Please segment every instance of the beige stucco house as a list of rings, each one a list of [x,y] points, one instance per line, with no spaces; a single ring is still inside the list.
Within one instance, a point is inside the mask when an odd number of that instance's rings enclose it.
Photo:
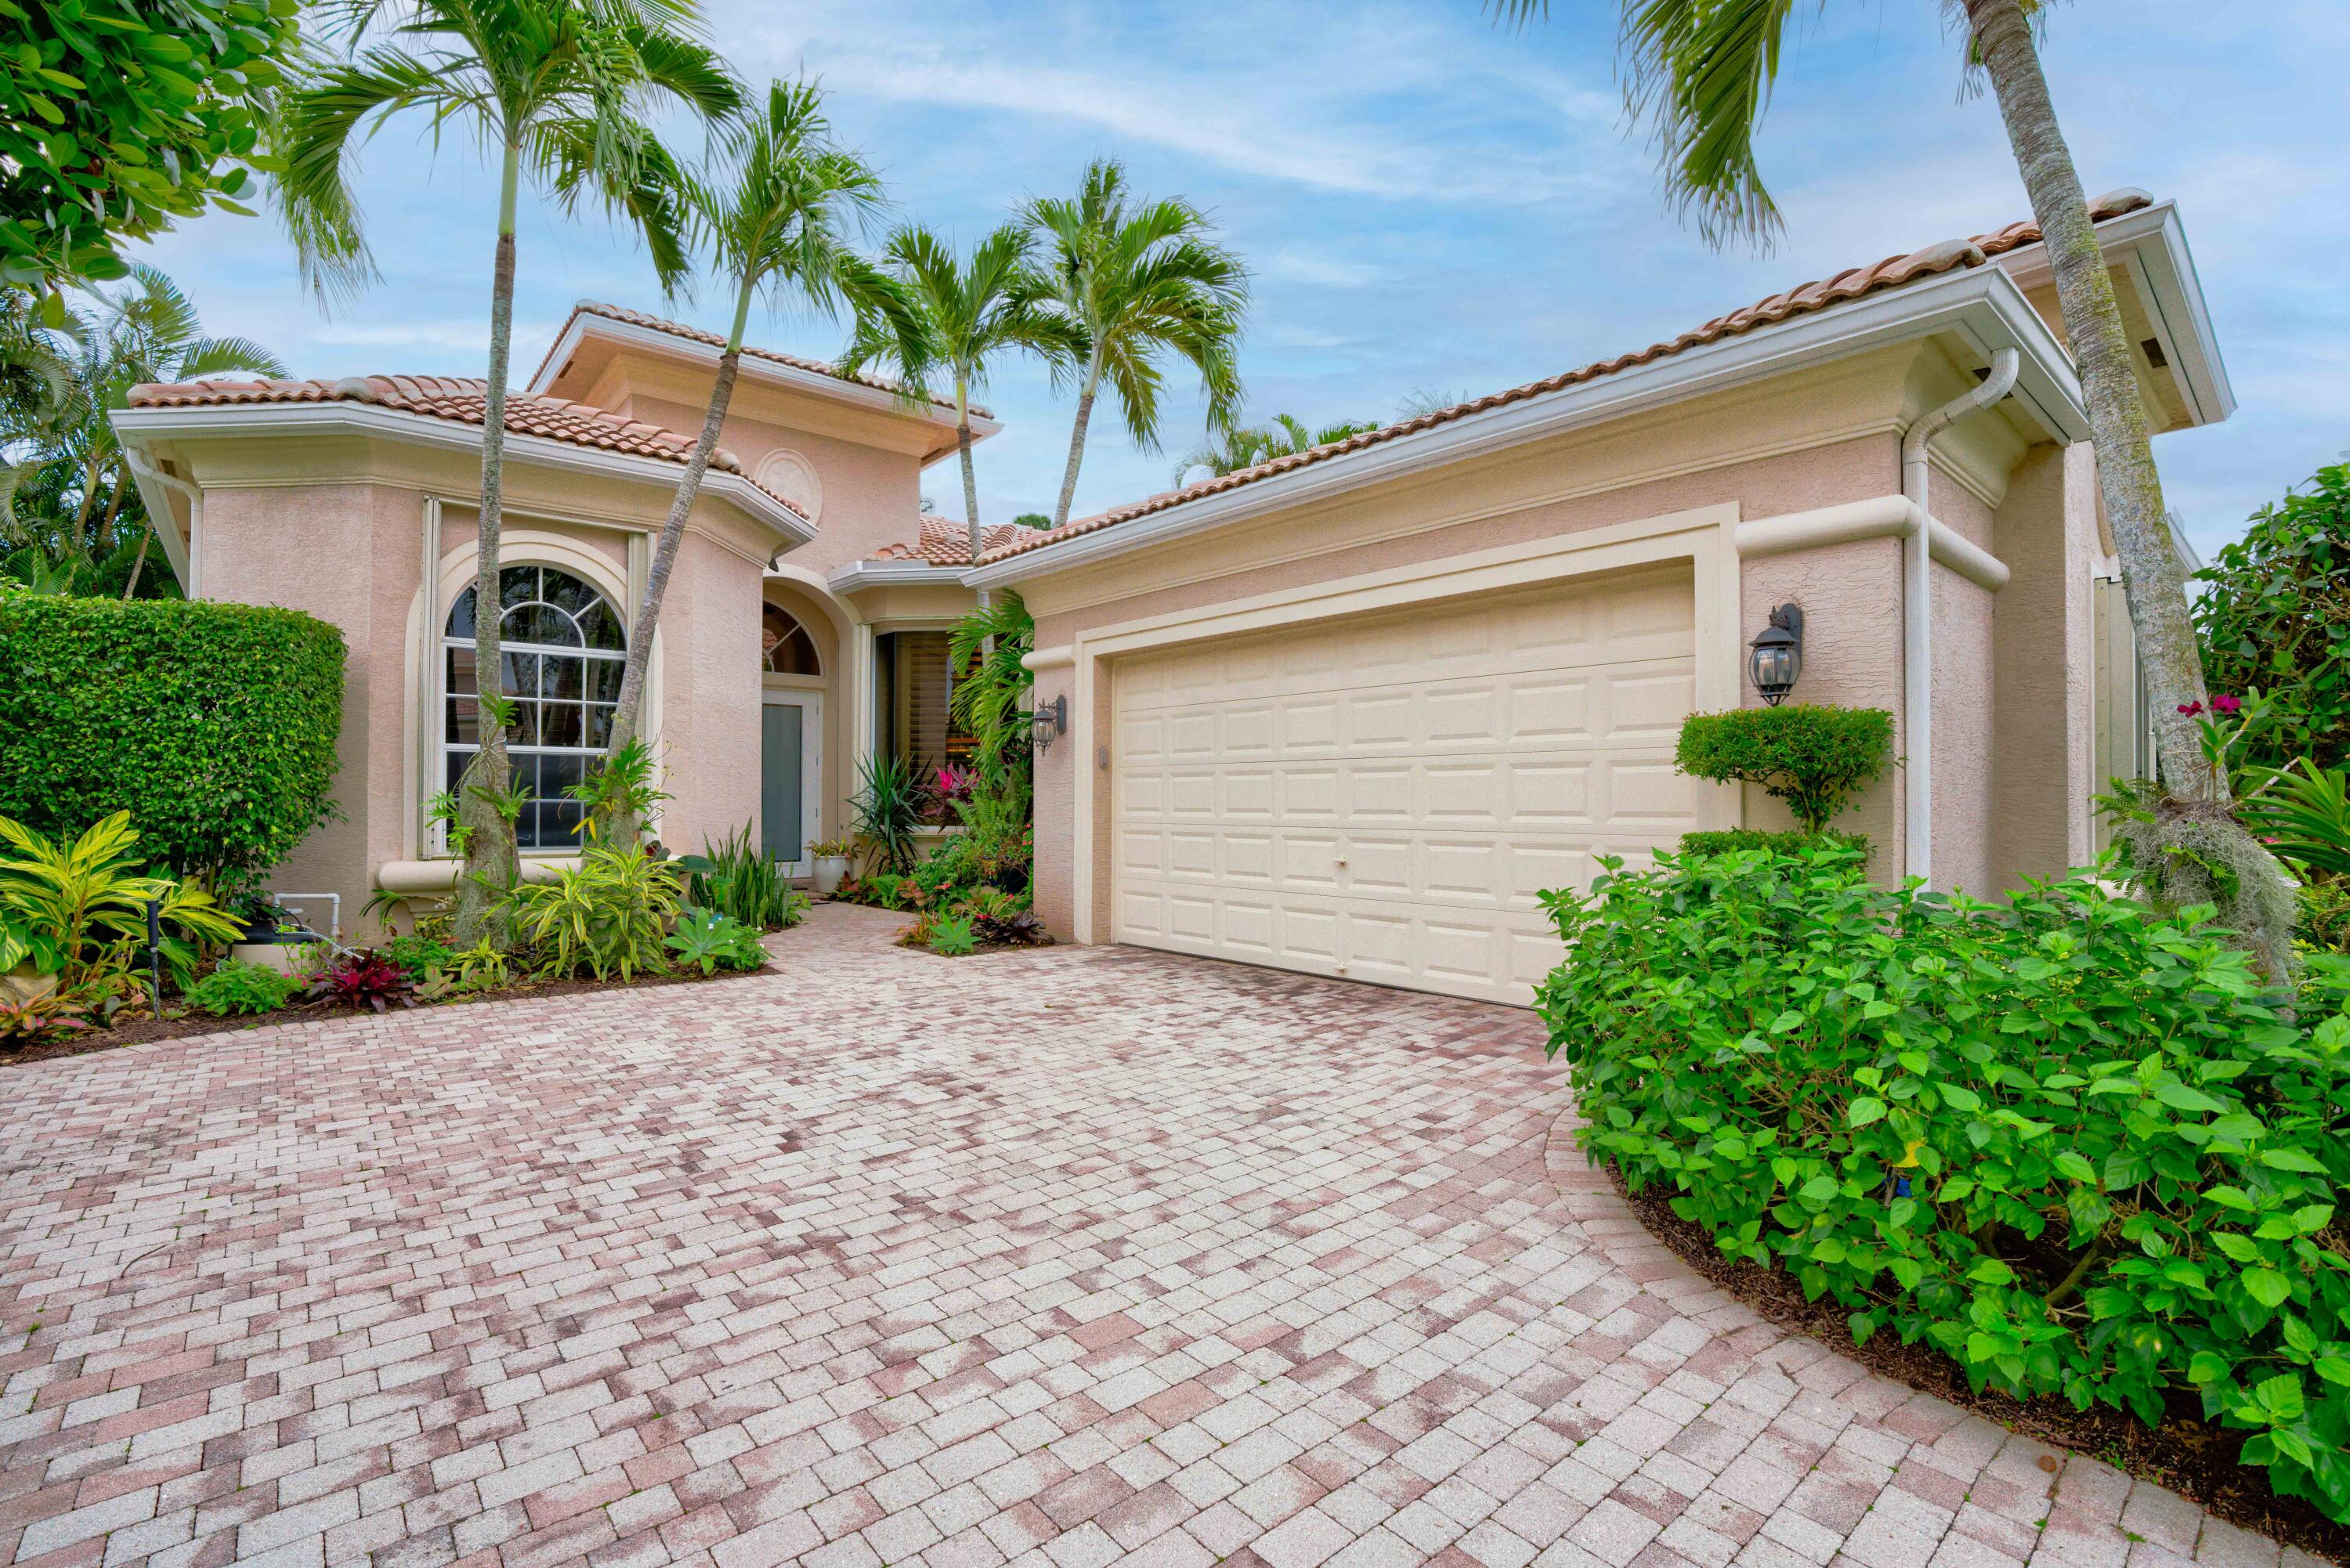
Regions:
[[[2134,763],[2141,723],[2113,596],[2081,401],[2036,230],[2026,223],[1863,266],[1722,317],[1672,341],[1045,532],[992,529],[974,566],[960,525],[921,514],[921,472],[953,448],[951,411],[782,354],[749,353],[717,466],[695,514],[658,638],[651,721],[672,794],[659,830],[678,849],[750,824],[782,860],[841,830],[860,758],[885,749],[928,765],[953,757],[943,628],[983,590],[1022,593],[1037,618],[1037,909],[1064,940],[1129,943],[1516,1002],[1559,954],[1534,896],[1700,827],[1783,823],[1762,795],[1681,778],[1669,761],[1682,715],[1757,700],[1743,678],[1746,645],[1782,603],[1804,610],[1802,700],[1890,708],[1902,759],[1851,814],[1884,871],[1986,894],[2089,856],[2093,791]],[[472,524],[482,403],[479,382],[384,379],[139,389],[118,421],[173,564],[192,594],[304,607],[344,627],[352,649],[339,794],[346,819],[313,835],[280,879],[360,896],[446,889],[454,873],[425,812],[470,746]],[[529,853],[557,859],[573,846],[559,789],[593,753],[631,603],[714,369],[716,339],[638,313],[582,304],[509,411],[505,590],[526,761],[542,784]],[[2157,431],[2223,420],[2233,403],[2175,207],[2125,191],[2095,207]]]

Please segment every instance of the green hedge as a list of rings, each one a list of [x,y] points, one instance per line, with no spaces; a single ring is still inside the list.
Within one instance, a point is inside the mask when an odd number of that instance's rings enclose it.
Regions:
[[[144,846],[178,873],[233,886],[268,870],[334,810],[328,793],[337,765],[346,649],[338,628],[296,610],[208,602],[109,600],[18,595],[0,601],[0,814],[48,834],[76,833],[117,810],[130,810]]]
[[[2002,906],[1868,886],[1856,854],[1666,857],[1656,872],[1602,875],[1589,895],[1545,895],[1572,955],[1544,984],[1538,1003],[1572,1076],[1588,1155],[1615,1163],[1632,1189],[1663,1185],[1676,1214],[1704,1228],[1727,1256],[1791,1272],[1806,1293],[1844,1305],[1856,1341],[1887,1331],[1952,1356],[1979,1387],[2123,1407],[2156,1423],[2170,1389],[2199,1395],[2207,1417],[2254,1432],[2242,1450],[2280,1491],[2310,1497],[2336,1520],[2350,1516],[2350,1261],[2338,1195],[2350,1178],[2350,1018],[2341,1013],[2349,966],[2324,959],[2293,1013],[2201,909],[2165,916],[2106,892],[2085,874],[2025,890]]]
[[[1676,765],[1684,774],[1712,780],[1757,783],[1774,797],[1785,799],[1803,829],[1816,834],[1883,769],[1891,753],[1892,720],[1887,710],[1788,704],[1689,716],[1684,722],[1677,744]]]
[[[1776,854],[1795,855],[1808,849],[1852,849],[1866,855],[1872,846],[1867,836],[1830,830],[1814,835],[1797,830],[1777,831],[1752,829],[1696,831],[1683,835],[1679,845],[1683,854],[1711,856],[1744,850],[1762,850]]]

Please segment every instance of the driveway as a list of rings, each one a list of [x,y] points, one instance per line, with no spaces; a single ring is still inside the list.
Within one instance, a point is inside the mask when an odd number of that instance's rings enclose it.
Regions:
[[[893,918],[827,906],[774,943],[780,972],[721,984],[485,1005],[213,1035],[0,1073],[0,1562],[55,1563],[947,1564],[1543,1565],[2158,1568],[2185,1558],[2230,1568],[2308,1564],[2095,1461],[2060,1457],[1760,1323],[1657,1249],[1580,1160],[1549,1147],[1568,1101],[1523,1012],[1122,950],[1063,950],[949,961],[888,946]]]

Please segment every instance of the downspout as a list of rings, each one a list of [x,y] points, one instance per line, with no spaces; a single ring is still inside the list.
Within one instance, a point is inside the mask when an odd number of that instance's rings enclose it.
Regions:
[[[1930,883],[1932,827],[1931,536],[1933,527],[1929,502],[1929,443],[1933,436],[1962,416],[1997,402],[2015,386],[2021,354],[2012,347],[1995,350],[1988,377],[1971,390],[1915,421],[1903,439],[1901,452],[1902,493],[1917,511],[1917,524],[1907,537],[1904,606],[1904,700],[1907,783],[1905,794],[1906,876]]]

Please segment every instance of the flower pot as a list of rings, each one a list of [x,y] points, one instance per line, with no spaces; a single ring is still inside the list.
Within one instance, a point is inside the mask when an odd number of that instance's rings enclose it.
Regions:
[[[835,893],[845,877],[847,869],[847,857],[844,856],[817,856],[813,858],[812,879],[815,889],[819,896],[829,897]]]
[[[28,960],[13,970],[0,972],[0,1002],[13,1005],[26,1005],[42,1001],[57,990],[57,975],[39,972]]]

